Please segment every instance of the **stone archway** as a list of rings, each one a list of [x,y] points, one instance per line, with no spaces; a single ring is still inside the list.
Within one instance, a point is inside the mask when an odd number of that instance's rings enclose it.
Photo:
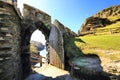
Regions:
[[[23,78],[24,78],[29,75],[31,70],[30,55],[30,39],[33,32],[38,29],[39,30],[43,33],[46,39],[48,41],[49,33],[50,35],[50,30],[45,26],[43,22],[39,21],[40,22],[35,22],[32,20],[27,20],[23,19],[25,20],[22,22],[22,28],[21,35],[22,33],[21,38],[22,38],[21,41],[22,39],[21,44],[22,48],[21,52],[22,50],[21,57],[22,70]],[[45,42],[47,43],[49,42],[47,42]],[[47,45],[46,46],[47,48]]]
[[[29,75],[31,70],[30,61],[30,52],[29,54],[30,39],[31,35],[34,31],[38,29],[44,34],[47,41],[51,41],[46,44],[49,54],[50,58],[48,59],[51,60],[50,64],[51,64],[57,67],[64,69],[64,56],[63,35],[60,30],[59,27],[57,27],[53,25],[51,25],[51,16],[39,10],[34,8],[27,5],[25,5],[24,10],[25,15],[21,17],[18,12],[16,8],[9,4],[0,1],[0,63],[0,77],[2,77],[1,80],[22,80]],[[51,58],[53,57],[56,63],[58,60],[58,64],[52,62],[53,59]],[[55,42],[54,43],[54,44],[51,43]],[[51,34],[56,34],[54,35]],[[52,36],[49,36],[50,35]],[[57,38],[54,38],[55,37]],[[53,53],[55,54],[52,54]],[[55,57],[56,56],[58,57]]]

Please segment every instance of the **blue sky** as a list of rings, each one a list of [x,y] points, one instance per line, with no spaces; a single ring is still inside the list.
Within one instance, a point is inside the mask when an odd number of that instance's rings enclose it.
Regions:
[[[35,7],[49,14],[52,18],[52,22],[56,19],[57,19],[63,24],[72,30],[77,33],[80,28],[80,27],[86,18],[89,17],[99,11],[110,6],[116,5],[120,4],[120,0],[18,0],[18,5],[20,5],[20,8],[22,3],[26,3],[33,6],[34,7]]]

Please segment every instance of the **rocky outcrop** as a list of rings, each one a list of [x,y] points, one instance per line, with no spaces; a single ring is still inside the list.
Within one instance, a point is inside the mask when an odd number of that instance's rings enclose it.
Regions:
[[[109,77],[105,76],[105,75],[101,66],[101,62],[98,56],[94,55],[88,55],[90,56],[85,55],[83,56],[74,58],[74,59],[71,64],[72,64],[71,72],[73,76],[74,74],[74,78],[75,77],[79,79],[92,80],[102,79],[103,80],[109,80]]]
[[[99,12],[92,16],[96,17],[105,18],[106,18],[110,16],[120,15],[120,5],[116,5],[118,6],[112,6],[103,10]]]
[[[33,44],[35,48],[37,48],[38,51],[40,51],[44,49],[45,48],[45,44],[44,46],[41,42],[34,41],[30,41],[30,44]]]
[[[106,18],[94,17],[93,16],[88,18],[87,18],[84,24],[81,26],[80,33],[85,32],[91,30],[95,28],[103,27],[107,25],[113,23]]]
[[[120,5],[116,6],[113,6],[103,10],[90,17],[86,19],[84,23],[82,25],[79,31],[78,30],[78,35],[90,34],[89,33],[89,32],[87,34],[87,31],[89,31],[93,29],[95,28],[106,27],[104,26],[109,25],[115,22],[114,20],[114,22],[109,20],[108,17],[119,15],[120,15]]]

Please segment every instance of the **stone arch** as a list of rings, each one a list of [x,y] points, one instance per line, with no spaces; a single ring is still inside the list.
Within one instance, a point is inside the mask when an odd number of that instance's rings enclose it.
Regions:
[[[39,30],[43,33],[46,39],[47,42],[48,39],[50,30],[49,30],[47,26],[46,27],[44,23],[40,21],[38,22],[34,22],[31,20],[24,20],[22,24],[22,28],[21,35],[22,33],[21,39],[22,37],[21,41],[22,39],[21,43],[22,42],[21,44],[22,48],[21,58],[22,70],[23,78],[24,78],[29,75],[31,70],[30,57],[30,50],[29,52],[30,48],[29,50],[30,46],[30,39],[33,32],[38,29]],[[46,46],[47,48],[47,45]]]
[[[31,70],[30,61],[30,55],[29,51],[30,41],[29,43],[31,35],[35,30],[39,29],[44,34],[47,41],[53,40],[51,42],[56,44],[49,45],[49,42],[46,43],[46,46],[48,46],[48,50],[49,54],[51,54],[50,56],[52,56],[57,59],[56,60],[57,63],[57,60],[59,64],[56,64],[52,63],[52,65],[53,65],[60,68],[64,69],[64,58],[62,57],[64,54],[64,50],[62,53],[63,45],[63,40],[61,32],[59,29],[60,28],[53,25],[51,25],[51,17],[45,13],[44,13],[41,11],[40,11],[28,6],[26,6],[26,11],[27,9],[28,8],[33,10],[30,11],[36,12],[36,11],[44,17],[42,18],[34,16],[34,14],[30,15],[23,16],[21,17],[18,12],[16,8],[9,4],[5,3],[1,1],[0,2],[0,19],[1,17],[0,24],[0,77],[2,77],[1,80],[24,80],[29,74]],[[50,36],[51,38],[53,33],[56,37],[57,35],[56,39],[51,39]],[[56,53],[52,55],[52,50],[56,51],[54,52]],[[55,56],[56,55],[60,58],[57,58]],[[54,49],[50,49],[49,47],[53,48]],[[52,60],[52,58],[50,58],[48,59]],[[59,47],[59,49],[57,48],[55,47]],[[48,35],[51,34],[51,36]],[[32,17],[29,17],[30,16]],[[49,39],[51,40],[48,40]],[[60,40],[62,41],[59,41]],[[57,45],[59,46],[56,46]]]

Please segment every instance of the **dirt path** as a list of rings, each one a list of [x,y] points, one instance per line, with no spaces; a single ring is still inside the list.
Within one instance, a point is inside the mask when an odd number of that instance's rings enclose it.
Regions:
[[[45,64],[43,67],[39,68],[35,68],[34,71],[38,72],[34,74],[32,74],[25,80],[72,80],[72,79],[68,71],[62,70],[49,64]]]

